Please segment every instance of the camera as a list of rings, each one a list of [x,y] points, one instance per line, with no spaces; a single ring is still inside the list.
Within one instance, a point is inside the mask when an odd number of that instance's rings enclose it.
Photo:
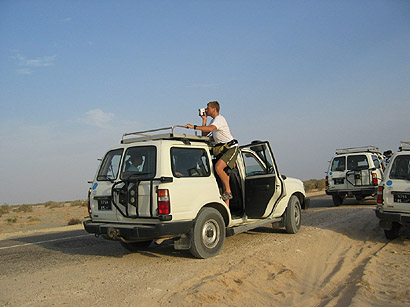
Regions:
[[[199,114],[200,116],[204,116],[205,114],[205,108],[201,108],[200,110],[199,108]]]

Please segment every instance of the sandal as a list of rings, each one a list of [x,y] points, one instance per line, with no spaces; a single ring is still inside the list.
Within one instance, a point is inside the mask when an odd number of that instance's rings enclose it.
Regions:
[[[232,199],[233,197],[231,193],[225,191],[221,196],[224,201]]]

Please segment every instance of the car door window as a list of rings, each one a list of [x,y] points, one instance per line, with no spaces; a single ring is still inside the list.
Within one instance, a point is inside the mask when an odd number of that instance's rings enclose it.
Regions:
[[[344,157],[335,157],[332,162],[331,171],[343,171],[345,170],[346,162],[346,158]]]
[[[139,178],[143,177],[148,179],[150,178],[154,178],[156,173],[156,151],[157,151],[155,146],[135,146],[127,149],[124,156],[124,161],[122,167],[121,179],[135,178],[139,177]]]
[[[372,154],[372,158],[375,168],[379,168],[381,167],[380,162],[377,156],[373,155]]]
[[[123,151],[123,149],[117,149],[115,150],[109,151],[105,156],[102,162],[97,178],[97,180],[106,181],[110,180],[114,180],[117,178],[122,155]]]
[[[248,177],[251,176],[262,175],[267,173],[266,167],[263,166],[261,161],[260,160],[256,158],[256,156],[251,153],[245,153],[247,152],[243,153],[243,160],[244,160],[246,176]]]

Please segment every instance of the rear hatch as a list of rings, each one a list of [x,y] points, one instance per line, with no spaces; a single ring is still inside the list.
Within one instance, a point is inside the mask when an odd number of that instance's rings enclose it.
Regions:
[[[385,210],[388,210],[400,212],[410,213],[410,151],[409,153],[401,154],[396,155],[390,163],[385,182],[383,197],[384,206]]]
[[[156,154],[157,151],[155,146],[134,146],[126,148],[119,148],[111,150],[106,154],[97,173],[91,192],[90,202],[92,210],[92,217],[93,221],[104,221],[108,222],[127,221],[137,218],[148,218],[153,217],[156,213],[156,208],[157,204],[154,200],[155,189],[158,184],[154,182],[157,161]]]
[[[367,154],[355,154],[353,155],[346,155],[336,156],[331,162],[328,174],[328,190],[352,190],[374,185],[373,182],[373,173],[370,166]]]

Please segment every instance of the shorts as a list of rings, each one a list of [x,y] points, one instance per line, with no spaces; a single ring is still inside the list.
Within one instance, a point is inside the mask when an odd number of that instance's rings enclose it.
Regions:
[[[217,160],[221,159],[225,162],[230,169],[233,169],[235,165],[236,159],[239,151],[239,147],[238,146],[234,146],[230,148],[224,153],[219,157],[218,155]]]

